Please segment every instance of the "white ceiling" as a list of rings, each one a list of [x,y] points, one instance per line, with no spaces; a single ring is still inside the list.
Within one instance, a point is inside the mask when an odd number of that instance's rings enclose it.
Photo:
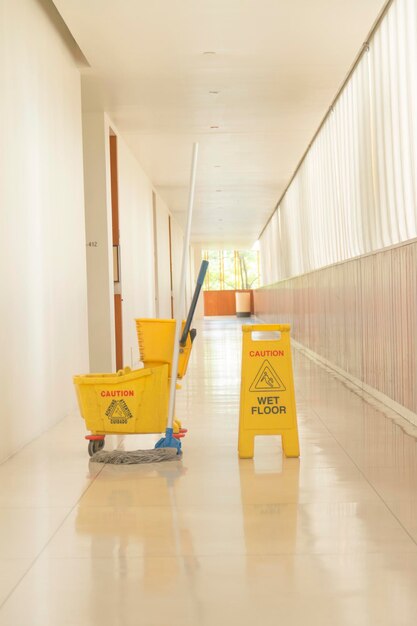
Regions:
[[[91,66],[84,80],[100,84],[105,107],[158,190],[181,223],[185,222],[192,143],[198,140],[200,148],[192,239],[207,244],[224,243],[249,246],[255,241],[336,93],[383,5],[385,0],[53,0]]]

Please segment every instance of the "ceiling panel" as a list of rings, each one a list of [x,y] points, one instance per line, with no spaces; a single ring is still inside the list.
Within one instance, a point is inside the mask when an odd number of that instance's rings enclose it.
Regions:
[[[192,232],[192,240],[206,243],[234,241],[251,245],[258,236],[343,80],[384,3],[379,0],[124,0],[55,0],[56,5],[91,66],[83,75],[84,94],[96,97],[97,85],[104,105],[147,173],[181,223],[185,221],[192,142],[200,143],[195,214]]]

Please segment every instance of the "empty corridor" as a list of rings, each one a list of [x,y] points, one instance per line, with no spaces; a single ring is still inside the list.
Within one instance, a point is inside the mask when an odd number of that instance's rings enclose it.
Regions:
[[[294,360],[301,453],[301,459],[282,459],[279,437],[258,438],[254,461],[237,458],[240,369],[240,322],[227,318],[201,322],[187,377],[177,397],[177,414],[188,428],[182,461],[145,466],[102,466],[89,462],[83,421],[77,416],[69,417],[0,466],[0,626],[200,626],[225,625],[394,626],[412,626],[417,612],[417,473],[416,439],[406,434],[400,426],[329,373],[296,350]],[[152,437],[131,436],[124,439],[108,437],[108,443],[132,449],[151,446]]]

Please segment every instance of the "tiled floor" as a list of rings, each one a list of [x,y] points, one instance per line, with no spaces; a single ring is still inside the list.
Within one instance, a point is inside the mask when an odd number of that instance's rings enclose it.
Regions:
[[[297,352],[294,358],[301,451],[301,459],[282,459],[279,437],[261,438],[257,443],[254,461],[237,459],[241,328],[237,321],[226,319],[206,321],[199,332],[187,378],[177,400],[177,413],[189,428],[182,461],[147,466],[101,466],[88,462],[82,420],[69,417],[0,467],[0,626],[253,626],[299,625],[318,626],[413,626],[417,618],[417,441],[325,371]],[[107,442],[129,448],[150,447],[152,438],[132,437]]]

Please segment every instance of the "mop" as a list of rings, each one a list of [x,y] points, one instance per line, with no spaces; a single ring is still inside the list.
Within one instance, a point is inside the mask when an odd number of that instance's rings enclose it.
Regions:
[[[177,454],[181,454],[181,441],[177,439],[173,436],[173,429],[175,405],[176,387],[180,346],[180,339],[185,298],[186,277],[190,238],[195,185],[196,169],[198,150],[198,144],[194,143],[193,150],[190,188],[186,231],[184,239],[183,253],[181,269],[181,280],[177,298],[178,308],[176,319],[176,323],[174,343],[174,349],[171,372],[168,418],[165,436],[158,441],[155,448],[160,450],[173,448],[177,450]]]
[[[91,462],[114,464],[135,464],[152,463],[175,460],[181,457],[181,441],[174,437],[173,425],[174,421],[175,401],[180,344],[184,337],[180,339],[185,298],[185,286],[187,269],[188,249],[189,248],[195,184],[198,149],[198,144],[194,142],[193,151],[186,233],[184,240],[180,285],[177,299],[178,307],[175,332],[174,349],[171,372],[169,405],[167,425],[165,436],[158,441],[154,449],[146,450],[127,451],[121,450],[107,451],[103,450],[96,453],[91,457]],[[206,266],[203,275],[201,269],[197,287],[201,288],[202,282],[200,275],[204,277]]]
[[[119,450],[107,451],[103,450],[94,454],[91,458],[90,462],[93,462],[109,464],[135,464],[154,463],[166,461],[172,461],[178,459],[178,451],[174,448],[163,448],[159,449],[140,450],[130,451]]]

